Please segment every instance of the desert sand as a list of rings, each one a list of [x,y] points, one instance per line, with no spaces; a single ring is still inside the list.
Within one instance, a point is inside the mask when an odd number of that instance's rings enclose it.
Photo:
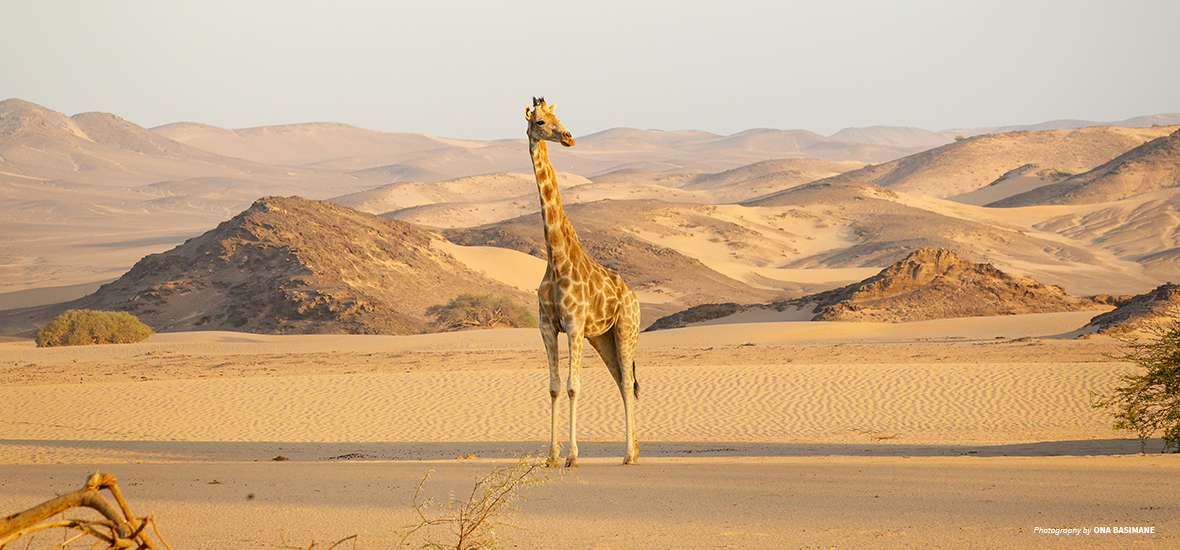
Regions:
[[[592,353],[586,359],[579,419],[582,466],[571,475],[528,490],[514,522],[524,529],[498,529],[507,548],[1058,547],[1164,548],[1175,544],[1180,523],[1173,504],[1180,464],[1152,441],[1145,456],[1129,433],[1111,431],[1109,416],[1090,408],[1090,391],[1107,392],[1131,366],[1109,360],[1119,343],[1104,337],[1067,339],[1094,314],[1076,312],[907,323],[805,323],[768,319],[645,333],[640,338],[638,426],[643,453],[639,467],[622,467],[622,405],[606,370]],[[26,340],[0,341],[0,511],[15,512],[77,487],[94,470],[114,472],[138,513],[153,513],[173,546],[191,548],[245,548],[324,545],[357,533],[357,548],[390,548],[396,529],[411,522],[412,488],[433,467],[428,495],[465,494],[476,476],[547,446],[547,375],[540,337],[530,328],[413,336],[267,335],[221,332],[158,334],[139,344],[39,349]],[[1109,526],[1154,526],[1155,534],[1051,535],[1033,529]]]

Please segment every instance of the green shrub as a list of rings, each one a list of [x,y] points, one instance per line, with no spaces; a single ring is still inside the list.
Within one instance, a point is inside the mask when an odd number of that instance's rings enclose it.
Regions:
[[[537,321],[534,315],[525,307],[504,296],[462,294],[447,304],[431,306],[427,310],[427,314],[434,317],[434,324],[441,331],[452,331],[482,328],[515,327],[537,327]]]
[[[87,310],[68,310],[60,314],[41,327],[36,336],[36,346],[41,347],[121,343],[132,343],[144,340],[154,332],[130,313]]]
[[[1125,353],[1115,359],[1133,362],[1144,370],[1140,373],[1123,375],[1121,379],[1124,385],[1115,389],[1113,395],[1099,395],[1093,407],[1111,409],[1111,415],[1115,418],[1114,429],[1137,431],[1143,449],[1147,439],[1159,431],[1163,432],[1164,451],[1180,452],[1180,319],[1176,319],[1168,326],[1157,326],[1145,330],[1153,337],[1142,343],[1138,339],[1125,341]]]

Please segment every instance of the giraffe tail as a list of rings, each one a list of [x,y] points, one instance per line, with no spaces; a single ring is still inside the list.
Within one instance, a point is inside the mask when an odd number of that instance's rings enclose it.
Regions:
[[[632,369],[633,373],[634,389],[634,394],[636,399],[638,399],[639,391],[639,384],[637,380],[636,373],[636,366],[633,360]]]

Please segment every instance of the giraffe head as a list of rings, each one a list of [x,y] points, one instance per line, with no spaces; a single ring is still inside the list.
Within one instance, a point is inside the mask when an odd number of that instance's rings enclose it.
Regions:
[[[572,146],[575,142],[571,135],[562,125],[554,114],[555,105],[546,105],[544,98],[533,98],[533,107],[526,107],[525,113],[528,124],[527,136],[531,139],[558,142],[567,147]]]

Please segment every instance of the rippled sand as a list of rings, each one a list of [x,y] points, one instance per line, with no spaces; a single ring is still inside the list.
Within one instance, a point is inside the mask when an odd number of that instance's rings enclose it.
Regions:
[[[725,548],[945,546],[1073,547],[1078,540],[1032,533],[1033,528],[1152,524],[1155,535],[1089,537],[1084,545],[1110,548],[1171,546],[1180,528],[1172,503],[1180,466],[1170,455],[1137,455],[1140,443],[1128,433],[1111,431],[1109,416],[1090,407],[1091,391],[1108,391],[1132,366],[1109,361],[1117,341],[1065,337],[1085,321],[1085,312],[889,325],[773,322],[713,326],[644,334],[641,338],[638,421],[643,466],[621,467],[623,429],[618,389],[592,353],[585,360],[579,427],[582,462],[576,477],[531,490],[517,520],[527,531],[500,530],[509,548]],[[358,533],[358,548],[390,548],[394,530],[411,520],[410,494],[427,469],[435,468],[435,495],[468,491],[473,478],[519,454],[543,450],[548,439],[548,375],[538,335],[531,329],[407,337],[267,336],[227,333],[164,334],[135,345],[39,350],[24,342],[0,342],[0,512],[15,512],[79,485],[87,472],[109,470],[124,480],[127,497],[156,516],[174,544],[192,548],[250,548],[328,543]],[[559,399],[564,428],[567,400]]]

